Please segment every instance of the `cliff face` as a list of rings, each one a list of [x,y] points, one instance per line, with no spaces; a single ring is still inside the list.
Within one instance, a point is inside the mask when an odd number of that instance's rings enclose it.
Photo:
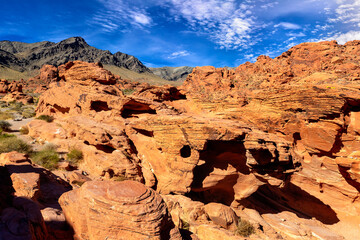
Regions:
[[[5,41],[0,41],[0,64],[6,67],[20,71],[30,71],[35,69],[39,69],[46,64],[58,66],[69,61],[78,60],[89,62],[100,62],[103,64],[112,65],[125,68],[140,73],[151,72],[148,68],[141,63],[138,59],[133,56],[124,53],[118,52],[114,54],[108,51],[100,50],[87,44],[83,38],[79,37],[72,37],[57,43],[49,42],[47,41],[29,44],[28,43]]]
[[[360,41],[353,41],[341,46],[335,42],[305,43],[294,47],[275,59],[260,55],[256,63],[246,63],[235,69],[204,67],[195,68],[180,88],[170,87],[155,87],[144,84],[133,84],[117,79],[99,65],[80,62],[70,62],[58,68],[58,78],[40,98],[36,115],[46,114],[55,116],[56,123],[46,123],[35,121],[29,124],[29,133],[32,137],[53,142],[65,149],[75,146],[84,152],[84,160],[79,167],[91,175],[109,179],[123,177],[141,182],[162,194],[173,194],[166,200],[174,222],[181,225],[181,221],[175,217],[182,211],[188,211],[192,226],[191,230],[201,238],[203,229],[225,236],[220,230],[202,225],[208,220],[200,212],[204,204],[216,202],[230,206],[239,216],[257,223],[261,232],[271,239],[279,238],[288,239],[354,239],[359,236],[360,210],[359,192],[360,188],[360,113],[360,66],[359,61]]]

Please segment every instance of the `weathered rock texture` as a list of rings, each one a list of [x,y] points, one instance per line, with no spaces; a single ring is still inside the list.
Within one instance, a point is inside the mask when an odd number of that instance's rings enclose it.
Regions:
[[[2,196],[1,199],[7,200],[1,204],[1,209],[0,239],[27,239],[36,240],[40,239],[53,240],[60,239],[69,240],[73,239],[72,235],[72,231],[67,224],[57,201],[61,194],[71,189],[70,185],[58,178],[43,168],[32,164],[31,160],[26,155],[16,152],[8,152],[0,155],[0,175],[2,179],[1,184],[6,185],[6,189],[3,188],[1,192]]]
[[[146,187],[142,184],[134,181],[112,182],[114,181],[95,181],[85,183],[82,187],[62,195],[59,201],[65,213],[68,220],[72,225],[77,235],[77,239],[86,240],[110,239],[181,239],[180,233],[172,222],[165,203],[160,196],[153,190]]]
[[[33,103],[33,97],[24,93],[23,92],[23,83],[22,81],[18,81],[10,82],[4,79],[0,79],[0,93],[4,93],[6,94],[1,100],[3,101],[10,102],[14,101],[21,102],[24,104]]]
[[[76,146],[84,151],[84,161],[79,167],[91,174],[107,178],[124,177],[142,182],[163,194],[182,194],[204,203],[216,202],[230,206],[241,216],[247,217],[258,223],[272,236],[287,238],[313,238],[353,239],[359,236],[360,211],[359,192],[359,124],[360,94],[359,90],[360,70],[359,65],[360,41],[353,41],[341,46],[334,42],[328,42],[299,44],[275,59],[260,55],[256,63],[246,63],[235,69],[205,67],[195,68],[179,90],[173,87],[154,87],[142,85],[133,86],[134,93],[123,91],[128,82],[114,84],[113,75],[95,64],[72,62],[59,67],[59,81],[51,84],[50,89],[41,96],[36,114],[47,114],[55,116],[57,122],[50,124],[30,123],[30,136],[53,141],[65,148]]]

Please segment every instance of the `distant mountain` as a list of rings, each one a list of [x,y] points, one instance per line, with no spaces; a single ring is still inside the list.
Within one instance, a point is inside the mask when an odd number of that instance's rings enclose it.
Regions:
[[[169,81],[172,81],[185,80],[188,75],[192,72],[193,68],[193,67],[184,66],[182,67],[168,67],[154,68],[150,68],[150,69],[155,75],[160,76],[160,77]]]
[[[135,57],[124,53],[118,52],[114,54],[107,50],[101,50],[87,44],[83,38],[79,37],[72,37],[57,43],[47,41],[34,43],[28,43],[9,41],[0,41],[0,66],[4,69],[16,70],[21,73],[40,69],[44,64],[48,64],[58,66],[69,61],[78,60],[89,62],[100,62],[105,65],[111,65],[127,69],[139,73],[151,73],[151,70],[144,65]]]

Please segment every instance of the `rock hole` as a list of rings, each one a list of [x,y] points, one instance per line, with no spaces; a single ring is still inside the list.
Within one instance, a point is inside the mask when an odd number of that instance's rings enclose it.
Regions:
[[[96,149],[102,151],[106,153],[111,153],[116,150],[116,149],[110,146],[106,145],[97,144],[96,146],[95,144]]]
[[[130,100],[129,102],[125,103],[122,109],[121,110],[121,115],[123,118],[127,118],[134,117],[135,115],[148,113],[149,114],[156,114],[156,111],[149,106],[149,104],[147,104],[135,101],[136,100]]]
[[[133,128],[135,131],[139,133],[148,137],[154,137],[153,131],[144,130],[144,129]]]
[[[186,158],[190,157],[191,155],[191,149],[189,145],[186,145],[182,147],[180,151],[180,153],[181,157]]]
[[[92,101],[91,104],[90,110],[95,110],[97,112],[104,111],[108,111],[112,108],[109,108],[107,102],[101,101]]]

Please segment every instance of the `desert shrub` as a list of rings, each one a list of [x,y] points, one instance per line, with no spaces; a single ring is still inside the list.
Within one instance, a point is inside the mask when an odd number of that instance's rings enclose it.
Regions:
[[[124,181],[128,179],[124,176],[120,175],[118,176],[114,176],[112,179],[112,180],[122,182],[120,181]]]
[[[35,116],[35,109],[31,106],[25,106],[24,108],[23,106],[21,113],[22,117],[27,118],[31,118]]]
[[[55,119],[51,116],[47,115],[41,115],[35,119],[43,120],[47,122],[51,122]]]
[[[181,229],[189,231],[190,227],[190,226],[189,222],[183,219],[179,219],[181,220]]]
[[[21,134],[26,135],[29,133],[29,128],[27,126],[23,126],[19,128],[20,135]]]
[[[248,237],[249,236],[255,232],[255,230],[253,226],[249,221],[245,220],[239,220],[238,226],[237,227],[236,234],[237,234],[244,237]]]
[[[130,95],[135,92],[135,89],[122,89],[122,93],[125,95]]]
[[[45,148],[42,150],[33,154],[31,157],[33,161],[37,164],[42,166],[47,169],[52,170],[56,169],[57,165],[60,160],[58,153],[53,149],[49,147],[50,148]]]
[[[9,108],[14,111],[21,111],[22,108],[24,104],[20,102],[18,102],[12,101],[14,102],[10,102],[8,105]]]
[[[82,151],[74,148],[72,149],[70,149],[70,151],[67,155],[67,160],[72,163],[74,164],[78,164],[83,158],[83,154]]]
[[[3,101],[0,101],[0,108],[6,108],[8,106],[7,102]]]
[[[7,111],[4,112],[0,111],[0,120],[6,120],[11,119],[13,118],[13,114]]]
[[[17,138],[15,135],[7,134],[1,134],[0,137],[0,153],[4,153],[8,152],[15,151],[28,154],[32,152],[32,147],[22,140]]]
[[[11,124],[9,122],[2,120],[0,122],[0,129],[2,129],[4,131],[10,131]]]

